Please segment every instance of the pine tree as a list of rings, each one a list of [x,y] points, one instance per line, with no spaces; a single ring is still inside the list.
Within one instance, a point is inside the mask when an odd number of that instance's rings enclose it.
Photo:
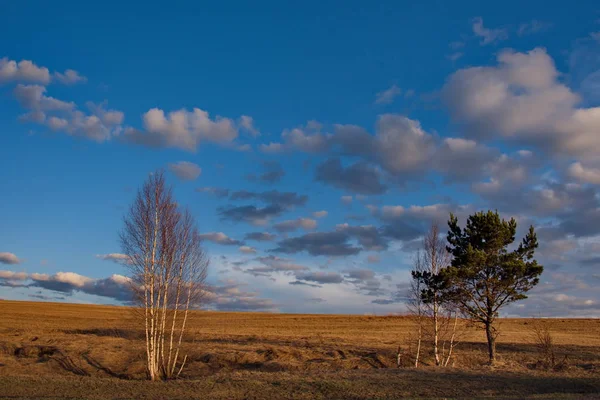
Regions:
[[[494,324],[502,307],[510,303],[527,298],[525,294],[537,284],[543,268],[533,257],[538,244],[536,234],[532,225],[518,248],[512,251],[507,249],[515,240],[517,224],[513,217],[509,222],[501,218],[497,212],[488,211],[475,213],[469,217],[465,228],[461,229],[455,216],[451,214],[449,222],[448,241],[448,251],[454,256],[451,265],[445,272],[449,287],[446,295],[456,303],[466,315],[475,321],[482,324],[486,332],[490,364],[494,363],[496,356],[495,340],[498,334]]]

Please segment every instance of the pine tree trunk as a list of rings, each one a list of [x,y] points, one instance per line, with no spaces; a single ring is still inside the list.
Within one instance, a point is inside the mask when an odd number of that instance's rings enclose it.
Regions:
[[[495,363],[496,353],[496,347],[495,338],[496,340],[493,330],[492,323],[488,321],[485,325],[488,345],[489,364],[492,365]]]

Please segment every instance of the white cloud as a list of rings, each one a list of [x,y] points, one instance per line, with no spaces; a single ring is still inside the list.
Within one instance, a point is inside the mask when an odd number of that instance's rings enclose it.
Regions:
[[[283,143],[273,143],[261,146],[261,151],[274,153],[286,150],[295,150],[310,153],[322,153],[332,150],[343,155],[362,157],[366,161],[378,164],[386,171],[396,176],[423,173],[435,150],[436,142],[435,137],[423,130],[419,122],[398,114],[384,114],[378,116],[374,135],[369,134],[364,128],[354,125],[334,125],[335,130],[333,134],[321,133],[322,126],[312,121],[305,126],[283,131],[282,135]]]
[[[132,297],[130,282],[129,278],[124,276],[115,274],[107,278],[101,279],[95,279],[72,272],[58,272],[53,275],[34,273],[29,274],[23,273],[13,273],[10,271],[0,271],[0,279],[4,279],[11,282],[20,281],[33,281],[25,286],[34,287],[70,295],[76,292],[80,292],[93,295],[108,297],[120,301],[130,302]]]
[[[194,180],[198,178],[201,174],[202,170],[198,165],[191,162],[180,161],[178,162],[169,164],[169,169],[179,178],[183,180]]]
[[[580,162],[576,162],[571,164],[568,170],[569,175],[574,178],[584,183],[589,183],[593,184],[600,185],[600,169],[594,168],[590,168],[584,167]]]
[[[328,214],[328,212],[324,210],[320,211],[313,212],[313,216],[316,218],[323,218],[327,216]]]
[[[317,221],[313,219],[307,218],[299,218],[292,220],[288,220],[277,223],[272,227],[279,232],[291,232],[301,228],[305,230],[312,230],[316,229],[317,225]]]
[[[18,62],[8,59],[7,57],[0,59],[0,83],[15,81],[35,82],[44,84],[48,84],[50,81],[50,74],[47,68],[38,66],[31,61],[25,60]]]
[[[63,283],[79,288],[81,288],[93,281],[93,279],[73,272],[57,272],[56,274],[51,276],[46,274],[32,274],[31,278],[37,281],[49,282],[53,281],[54,282]]]
[[[378,151],[374,154],[385,169],[393,173],[402,173],[422,170],[425,164],[430,158],[434,149],[434,138],[423,130],[419,122],[405,117],[391,114],[386,114],[378,117],[376,141]]]
[[[211,241],[218,244],[225,245],[242,245],[242,242],[231,238],[222,232],[208,232],[200,235],[201,239]]]
[[[120,111],[114,110],[105,110],[107,103],[106,101],[99,104],[96,104],[92,102],[87,102],[86,105],[91,112],[99,118],[104,125],[109,126],[118,126],[123,124],[124,118],[124,113]]]
[[[597,133],[597,128],[600,124],[600,107],[592,108],[576,108],[581,98],[559,81],[559,73],[556,69],[553,61],[543,48],[537,48],[527,53],[520,53],[508,50],[501,52],[497,57],[498,65],[490,67],[475,67],[459,70],[451,76],[442,91],[442,96],[449,108],[454,119],[465,127],[468,135],[485,139],[492,139],[498,136],[531,145],[535,145],[547,151],[575,156],[597,159],[600,154],[596,149],[600,147],[600,137]]]
[[[87,107],[91,110],[91,114],[87,114],[77,109],[75,103],[62,101],[45,95],[47,89],[39,85],[26,85],[18,84],[14,90],[14,95],[21,105],[30,111],[20,117],[21,121],[42,124],[54,131],[61,131],[73,136],[85,137],[98,142],[103,142],[120,133],[124,115],[121,111],[103,109],[106,103],[96,104],[88,102]]]
[[[96,142],[104,142],[119,134],[121,130],[121,127],[105,123],[98,115],[89,115],[77,110],[69,114],[68,119],[64,119],[53,129],[63,131],[69,135],[85,137]],[[112,113],[118,113],[120,112],[109,111]],[[68,122],[65,125],[64,121]]]
[[[386,219],[389,218],[393,218],[402,216],[405,212],[406,211],[404,207],[399,205],[395,205],[397,206],[383,206],[381,209],[381,213],[382,217]]]
[[[254,122],[253,117],[245,115],[241,115],[239,125],[249,133],[253,136],[256,137],[260,135],[260,131],[254,126]]]
[[[75,104],[72,102],[66,102],[50,97],[44,96],[47,90],[45,87],[38,85],[28,85],[18,84],[15,88],[13,92],[16,98],[22,107],[32,110],[41,111],[70,111],[75,108]]]
[[[523,36],[537,33],[542,32],[549,29],[553,24],[533,19],[535,20],[529,21],[531,22],[521,24],[517,31],[518,36]]]
[[[326,136],[320,133],[320,126],[312,127],[309,126],[305,127],[300,127],[289,130],[283,130],[282,137],[289,147],[310,153],[317,153],[325,150],[328,145]]]
[[[481,38],[480,45],[486,45],[498,42],[504,40],[508,39],[508,31],[505,29],[499,29],[501,28],[493,29],[485,28],[483,24],[483,19],[480,17],[475,17],[472,22],[472,28],[475,35]]]
[[[9,252],[0,252],[0,263],[7,264],[19,264],[23,261],[14,254]]]
[[[344,196],[341,196],[340,200],[344,203],[346,204],[350,204],[353,200],[353,197],[348,195]]]
[[[58,131],[66,129],[68,127],[69,123],[66,119],[57,117],[55,116],[51,116],[46,120],[46,124],[50,129],[54,131]]]
[[[280,153],[284,151],[284,146],[280,143],[276,143],[272,142],[268,144],[261,144],[260,146],[260,150],[265,153],[270,154],[275,154]]]
[[[389,104],[393,102],[395,98],[401,94],[402,92],[401,88],[394,84],[389,88],[376,94],[376,98],[375,103],[378,104]]]
[[[257,252],[255,248],[248,246],[240,246],[239,249],[240,252],[247,254],[256,254]]]
[[[197,108],[190,111],[183,109],[171,112],[166,115],[162,109],[154,108],[142,115],[145,132],[130,128],[126,130],[124,138],[127,141],[153,147],[173,147],[194,152],[202,141],[224,144],[232,142],[239,135],[236,125],[231,119],[218,116],[212,120],[207,111]]]
[[[97,258],[108,261],[112,261],[116,263],[122,264],[123,263],[129,263],[131,259],[127,255],[119,253],[112,253],[108,254],[102,254],[96,255],[96,259]]]
[[[447,57],[449,60],[454,62],[461,58],[464,54],[463,52],[454,52],[450,54]]]
[[[17,272],[5,270],[0,270],[0,279],[2,279],[12,281],[19,281],[26,280],[28,275],[24,272]]]
[[[342,275],[336,272],[309,271],[303,272],[296,273],[296,277],[298,280],[302,280],[311,282],[315,282],[321,284],[335,284],[343,282],[343,278]]]
[[[54,74],[54,78],[60,82],[66,85],[73,85],[79,83],[83,83],[87,82],[87,78],[81,75],[76,71],[71,69],[67,69],[64,73],[56,72]]]

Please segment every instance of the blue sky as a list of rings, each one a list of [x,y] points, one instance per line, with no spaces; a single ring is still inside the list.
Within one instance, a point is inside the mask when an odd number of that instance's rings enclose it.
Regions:
[[[546,267],[541,283],[528,300],[507,310],[505,315],[600,316],[600,298],[595,287],[600,281],[600,107],[600,7],[591,1],[567,7],[561,2],[504,2],[495,6],[480,2],[319,2],[255,2],[143,4],[104,1],[100,7],[83,2],[54,3],[25,1],[0,4],[0,183],[0,298],[119,303],[120,276],[127,272],[118,262],[118,235],[123,215],[148,173],[164,167],[179,202],[193,210],[212,260],[210,280],[216,289],[214,308],[292,312],[401,313],[411,262],[423,232],[433,221],[444,225],[450,210],[464,218],[472,211],[491,208],[518,219],[521,233],[530,223],[538,228],[541,244],[538,258]],[[254,240],[257,233],[269,233],[262,242]]]

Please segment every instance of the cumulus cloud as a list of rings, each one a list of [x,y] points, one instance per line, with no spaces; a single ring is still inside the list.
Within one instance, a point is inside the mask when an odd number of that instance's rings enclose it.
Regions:
[[[222,232],[210,232],[199,235],[202,240],[210,241],[217,244],[226,245],[232,245],[239,246],[243,245],[243,242],[231,238]]]
[[[16,99],[27,112],[18,118],[23,122],[41,124],[53,131],[59,131],[74,136],[85,137],[99,142],[104,141],[120,133],[123,120],[123,113],[115,110],[104,110],[103,104],[97,105],[90,102],[87,103],[90,113],[79,110],[74,102],[64,101],[47,95],[46,85],[50,83],[51,76],[47,68],[38,66],[31,61],[25,60],[17,62],[3,57],[0,61],[0,84],[6,82],[17,82],[13,92]],[[53,74],[54,79],[62,83],[69,84],[82,82],[86,79],[75,71],[70,69],[62,73]],[[18,82],[27,82],[32,84],[24,84]]]
[[[255,127],[253,118],[249,116],[245,115],[240,116],[240,121],[239,123],[240,127],[247,131],[251,136],[256,137],[260,135],[260,131]]]
[[[340,199],[344,204],[351,204],[353,200],[353,197],[348,195],[344,195],[346,196],[341,196]]]
[[[376,299],[371,301],[374,304],[383,305],[387,305],[397,303],[397,301],[393,299]]]
[[[87,82],[87,78],[81,75],[76,71],[71,69],[67,69],[64,73],[56,72],[53,74],[55,79],[61,83],[67,85],[73,85],[79,83],[83,83]]]
[[[357,162],[347,167],[343,167],[339,158],[333,158],[326,161],[316,167],[315,180],[343,189],[353,192],[367,194],[381,194],[387,191],[387,186],[380,182],[381,174],[374,168],[365,162]]]
[[[309,272],[301,272],[296,274],[296,278],[301,281],[315,282],[319,284],[335,284],[343,282],[343,276],[336,272],[307,271]]]
[[[70,135],[84,137],[98,142],[102,142],[108,140],[112,137],[118,135],[121,130],[121,126],[113,122],[119,118],[104,119],[100,116],[94,114],[88,115],[80,111],[75,111],[66,119],[58,118],[59,124],[51,124],[53,117],[48,120],[48,125],[52,130],[63,131]],[[121,111],[112,110],[106,111],[113,115],[122,115]]]
[[[259,277],[267,277],[271,278],[274,273],[282,273],[290,275],[300,271],[305,271],[309,269],[305,266],[297,264],[288,259],[271,255],[264,257],[257,257],[254,261],[259,263],[260,265],[255,265],[245,269],[238,268],[244,273]]]
[[[600,185],[600,169],[596,168],[591,168],[586,167],[579,162],[574,162],[576,163],[571,164],[568,170],[568,174],[573,178],[581,182],[593,184]]]
[[[321,133],[322,125],[310,121],[306,126],[294,128],[289,130],[284,130],[282,133],[282,137],[288,148],[295,149],[310,153],[318,153],[327,149],[328,145],[328,139],[327,135]]]
[[[520,36],[524,36],[542,32],[547,30],[553,25],[547,22],[541,21],[534,19],[529,22],[520,24],[517,33]]]
[[[129,302],[132,300],[132,295],[130,283],[130,279],[124,276],[115,274],[107,278],[99,279],[94,279],[72,272],[58,272],[52,275],[35,273],[28,274],[22,273],[11,273],[11,271],[0,271],[0,279],[15,281],[31,282],[21,287],[34,287],[71,295],[76,292],[111,298],[118,301]]]
[[[238,135],[237,125],[231,119],[218,116],[212,119],[207,111],[197,108],[190,111],[182,109],[165,114],[164,109],[154,108],[146,112],[142,117],[145,131],[129,128],[125,130],[123,138],[125,141],[152,147],[172,147],[194,152],[201,142],[205,141],[214,143],[225,144],[231,143]]]
[[[178,162],[169,164],[169,170],[173,173],[180,179],[189,181],[197,179],[201,175],[202,169],[196,164],[191,162],[183,161]]]
[[[296,130],[295,141],[289,141],[289,132],[285,144],[286,148],[302,151],[334,154],[315,168],[315,180],[355,193],[364,194],[381,194],[387,191],[388,187],[382,180],[402,185],[411,180],[422,178],[432,171],[440,173],[446,182],[467,183],[489,178],[495,167],[508,156],[471,138],[451,137],[442,139],[424,130],[419,122],[400,115],[392,114],[378,115],[374,135],[361,127],[353,125],[334,125],[334,133],[328,134],[302,129]],[[342,163],[340,156],[351,157],[360,159],[348,165]],[[482,117],[482,130],[487,128],[486,119]],[[474,99],[473,104],[481,106],[478,101]],[[486,139],[483,135],[475,138]]]
[[[312,153],[320,153],[331,152],[338,155],[358,157],[363,161],[376,165],[397,178],[405,178],[413,176],[419,176],[426,172],[430,160],[435,151],[436,143],[435,137],[422,129],[420,122],[398,114],[385,114],[378,116],[373,136],[364,128],[354,125],[334,125],[334,133],[321,133],[322,127],[314,122],[306,126],[284,131],[281,136],[284,142],[276,146],[279,150],[294,150]],[[358,164],[357,168],[365,169],[363,164]]]
[[[23,261],[14,254],[9,252],[0,252],[0,263],[7,264],[19,264]]]
[[[321,133],[322,125],[315,121],[309,121],[305,126],[301,126],[291,129],[284,129],[281,135],[283,143],[272,142],[268,144],[264,144],[260,146],[261,152],[274,154],[292,150],[297,150],[309,153],[319,153],[327,150],[329,146],[329,135]]]
[[[28,274],[24,272],[17,272],[5,270],[0,270],[0,279],[11,280],[17,281],[26,280],[28,276]]]
[[[253,174],[246,175],[248,180],[254,182],[260,182],[264,183],[273,184],[279,182],[285,176],[285,172],[279,163],[274,161],[263,161],[261,164],[263,168],[263,172],[259,175]]]
[[[257,200],[267,204],[263,207],[253,205],[220,207],[219,212],[222,220],[230,220],[236,222],[246,222],[255,225],[264,225],[268,223],[270,219],[279,216],[284,212],[292,208],[305,205],[308,199],[307,195],[300,195],[294,192],[280,192],[276,190],[261,192],[254,192],[242,190],[230,193],[229,199],[233,201],[250,200]]]
[[[312,215],[316,218],[323,218],[327,216],[328,214],[328,212],[324,210],[320,210],[322,211],[317,211],[312,213]]]
[[[28,85],[18,84],[13,91],[15,97],[22,107],[32,110],[39,111],[69,111],[75,109],[75,104],[71,102],[66,102],[50,97],[45,96],[47,90],[44,86],[36,85]]]
[[[108,127],[119,126],[123,124],[124,118],[124,113],[120,111],[116,110],[106,109],[107,103],[109,102],[105,101],[98,104],[91,102],[86,102],[86,107],[91,111],[92,115],[96,116],[101,122],[103,124]]]
[[[465,182],[480,178],[486,174],[486,167],[498,156],[497,151],[468,139],[456,138],[445,138],[432,160],[433,167],[442,173],[446,181],[451,182]]]
[[[252,200],[256,199],[265,203],[276,205],[286,208],[305,205],[308,199],[308,196],[299,194],[294,192],[282,192],[275,190],[262,192],[240,191],[231,192],[230,200]]]
[[[336,226],[336,231],[345,233],[351,237],[356,239],[363,249],[373,251],[381,251],[387,249],[388,245],[387,240],[382,235],[381,230],[374,226],[370,225],[354,226],[344,223]]]
[[[270,205],[263,207],[258,207],[254,205],[249,205],[245,206],[233,206],[221,207],[219,210],[219,214],[222,220],[228,220],[236,222],[245,222],[253,225],[260,226],[267,224],[269,220],[282,214],[286,209],[279,205]]]
[[[117,253],[111,253],[109,254],[102,254],[96,255],[96,258],[98,258],[102,260],[111,261],[119,264],[128,263],[131,261],[128,255]]]
[[[317,288],[321,288],[323,286],[321,285],[308,283],[306,282],[296,280],[296,281],[289,282],[290,285],[305,286]]]
[[[423,234],[428,230],[432,223],[437,223],[441,226],[444,226],[449,217],[450,211],[460,218],[465,217],[475,210],[471,205],[458,205],[446,203],[440,203],[423,206],[415,206],[406,207],[399,205],[387,205],[380,208],[372,208],[372,214],[385,223],[380,229],[382,236],[398,240],[407,241],[414,240]]]
[[[276,235],[266,232],[250,232],[245,235],[245,240],[251,240],[264,242],[271,241],[275,240],[276,236]]]
[[[127,304],[131,303],[132,299],[131,283],[129,278],[115,274],[107,278],[94,279],[72,272],[59,272],[52,275],[35,273],[31,274],[0,270],[0,285],[5,286],[32,288],[37,288],[70,296],[77,292],[109,298]],[[276,306],[271,299],[258,298],[258,293],[242,290],[243,285],[233,281],[227,281],[207,288],[205,306],[219,310],[242,311],[276,311]],[[62,299],[55,296],[45,296],[40,291],[32,297],[39,298],[46,297],[54,299]]]
[[[495,43],[504,40],[508,39],[508,30],[499,28],[491,29],[484,27],[483,23],[483,19],[480,17],[475,17],[472,22],[472,26],[473,32],[476,36],[481,38],[480,43],[482,45],[486,45]]]
[[[335,134],[331,139],[332,143],[344,154],[364,157],[366,160],[374,162],[393,175],[403,175],[423,172],[435,149],[435,142],[434,137],[423,130],[419,122],[397,114],[382,114],[377,119],[375,136],[372,136],[361,128],[351,125],[336,125]]]
[[[350,279],[360,281],[369,280],[374,278],[375,276],[375,272],[369,269],[351,269],[346,271],[345,272],[345,273],[348,279]]]
[[[24,60],[17,62],[4,57],[0,59],[0,83],[15,81],[34,82],[45,84],[49,84],[51,77],[48,68],[38,66],[30,60]]]
[[[597,289],[588,283],[592,277],[574,273],[553,273],[542,277],[542,281],[528,293],[528,297],[526,301],[509,305],[505,311],[506,316],[516,316],[529,317],[541,314],[548,317],[568,317],[572,318],[585,317],[596,317],[600,311],[600,303],[595,295]]]
[[[451,61],[454,62],[461,58],[464,54],[463,52],[454,52],[448,55],[447,54],[447,58]],[[384,302],[383,304],[385,304]]]
[[[266,299],[258,297],[258,293],[254,292],[249,292],[242,289],[244,285],[230,280],[221,285],[213,286],[208,307],[223,311],[277,311],[277,305],[270,299]]]
[[[19,272],[4,270],[0,270],[0,287],[15,288],[25,288],[28,286],[23,282],[28,279],[28,274],[24,272]]]
[[[579,108],[580,97],[559,81],[559,72],[544,48],[537,48],[524,54],[506,49],[497,55],[498,66],[476,67],[459,70],[451,76],[442,91],[442,97],[446,103],[454,120],[466,128],[466,133],[472,137],[489,140],[500,137],[528,145],[536,146],[550,153],[598,159],[598,154],[595,150],[600,144],[595,128],[600,120],[600,107]]]
[[[47,88],[37,85],[24,85],[18,84],[13,93],[21,105],[30,111],[20,117],[22,121],[35,123],[44,125],[53,131],[66,133],[72,136],[84,137],[100,143],[120,134],[124,115],[121,111],[104,109],[106,102],[97,105],[91,102],[85,103],[92,113],[88,114],[79,110],[74,103],[62,101],[45,95]]]
[[[273,142],[272,142],[268,144],[261,144],[260,146],[260,150],[265,153],[270,154],[275,154],[283,152],[285,149],[283,145],[284,144]]]
[[[240,246],[239,249],[239,251],[245,254],[256,254],[257,252],[258,251],[254,248],[249,246]]]
[[[389,104],[393,102],[396,97],[400,95],[402,91],[397,85],[393,84],[392,86],[385,90],[377,93],[375,103],[378,104]]]
[[[317,225],[317,221],[313,219],[307,218],[299,218],[292,220],[288,220],[277,223],[272,227],[279,232],[291,232],[301,228],[305,230],[312,230],[316,229]]]
[[[357,292],[370,296],[381,296],[389,293],[389,288],[387,291],[383,286],[381,280],[377,277],[374,271],[369,269],[359,269],[355,268],[344,271],[346,281],[354,286]]]
[[[358,254],[363,248],[351,244],[349,240],[353,237],[348,231],[340,230],[326,232],[319,232],[309,233],[298,237],[288,238],[279,242],[277,247],[272,251],[290,254],[297,253],[305,251],[314,256],[345,256]]]
[[[230,196],[229,195],[229,189],[224,188],[210,187],[199,187],[195,189],[198,192],[204,193],[208,193],[221,198]]]
[[[509,186],[505,187],[491,184],[483,189],[477,185],[475,189],[483,198],[487,200],[490,206],[506,212],[516,213],[533,217],[552,217],[559,222],[559,226],[563,229],[567,227],[570,232],[581,234],[585,231],[594,231],[592,224],[597,220],[595,214],[600,206],[600,200],[596,197],[596,189],[578,184],[567,184],[549,181],[543,181],[538,184],[527,187],[520,187],[518,191]]]

